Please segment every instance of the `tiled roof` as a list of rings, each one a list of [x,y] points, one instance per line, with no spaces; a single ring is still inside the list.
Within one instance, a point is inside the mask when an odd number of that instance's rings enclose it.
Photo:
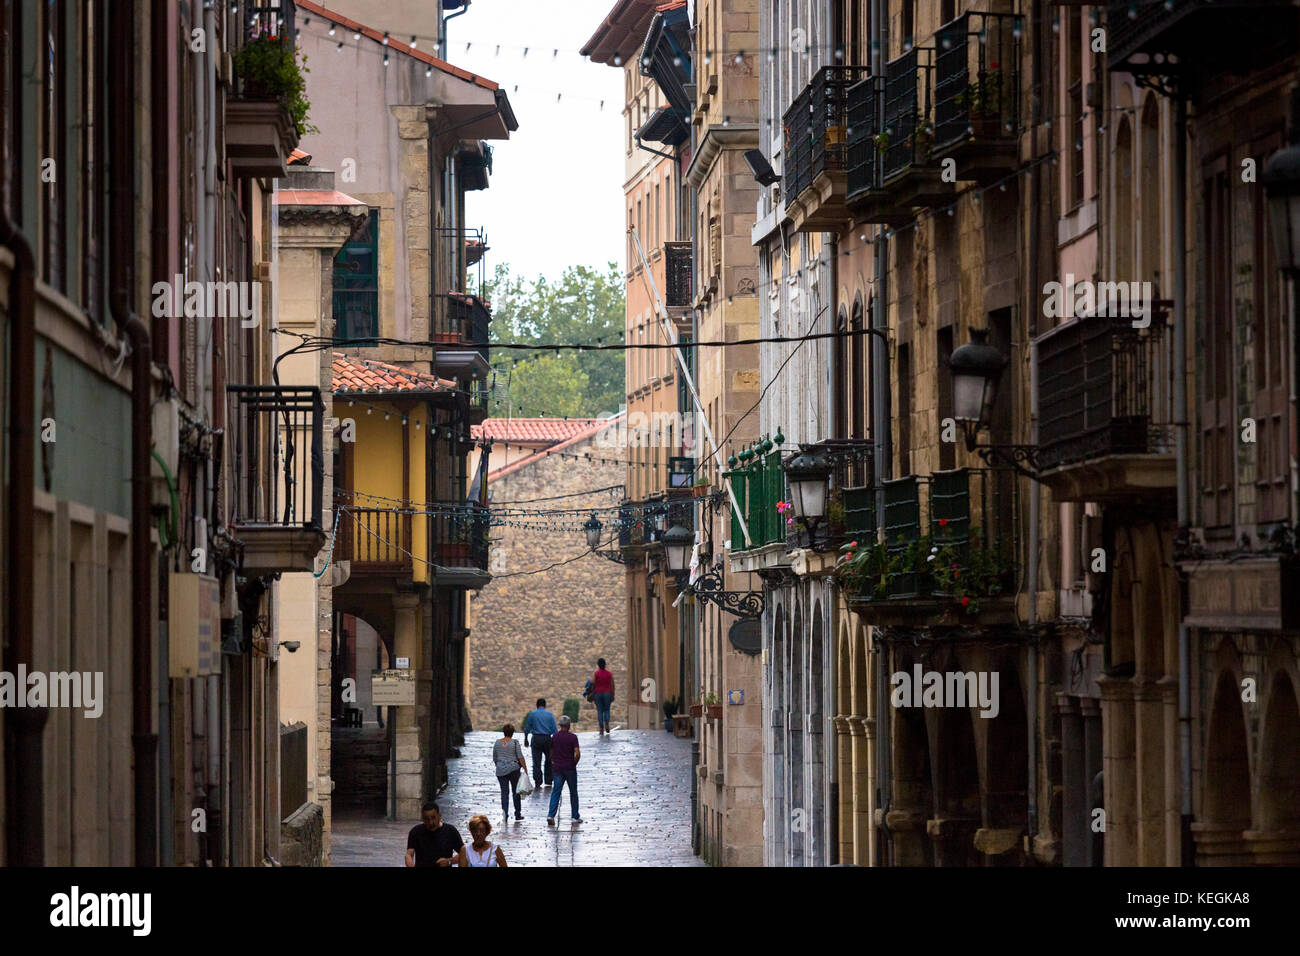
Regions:
[[[283,189],[273,193],[273,202],[277,205],[355,206],[366,206],[367,204],[344,193],[334,190],[305,190]]]
[[[441,391],[457,387],[454,381],[439,378],[433,375],[375,360],[345,355],[335,352],[332,366],[332,387],[335,394],[417,394]]]
[[[590,418],[489,418],[479,425],[472,426],[471,432],[474,439],[487,438],[491,440],[523,444],[551,444],[565,441],[605,420]]]
[[[391,36],[388,48],[394,51],[414,58],[444,72],[489,90],[498,90],[498,84],[432,56],[403,42],[393,42]],[[296,6],[302,11],[315,16],[319,16],[344,28],[363,35],[382,44],[384,37],[383,33],[328,9],[308,0],[296,0]]]
[[[589,440],[598,435],[603,429],[616,423],[625,413],[606,419],[540,419],[522,420],[534,422],[586,423],[584,427],[575,431],[566,438],[500,468],[489,472],[488,477],[489,483],[519,471],[546,458],[550,453],[557,452]],[[488,419],[483,424],[495,421],[504,424],[506,420],[500,419],[496,420]],[[512,424],[521,420],[511,419]]]

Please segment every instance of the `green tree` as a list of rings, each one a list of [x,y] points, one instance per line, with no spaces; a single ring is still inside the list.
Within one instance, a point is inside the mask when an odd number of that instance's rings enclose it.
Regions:
[[[498,265],[481,293],[491,304],[493,316],[493,338],[534,344],[571,343],[596,345],[621,343],[625,322],[625,279],[616,264],[610,261],[603,271],[584,266],[570,266],[556,281],[540,276],[532,282],[513,275],[507,265]],[[503,384],[508,376],[517,414],[534,415],[534,409],[554,415],[594,416],[604,412],[616,412],[625,401],[625,354],[620,350],[568,352],[552,354],[509,350],[496,353],[493,358],[498,390],[491,410],[493,415],[505,414],[504,402],[498,407],[495,400],[504,397]],[[535,387],[529,383],[553,383],[558,390],[553,401],[536,391],[526,400],[517,389]],[[574,381],[579,381],[580,396],[576,411],[563,412]],[[565,358],[567,366],[539,362],[541,357]],[[571,380],[561,372],[564,366],[582,375]]]
[[[498,394],[489,410],[494,417],[502,417],[509,414],[515,417],[585,417],[584,402],[589,389],[588,377],[568,355],[540,354],[519,362],[504,374],[509,393],[501,388],[502,373],[498,372]]]

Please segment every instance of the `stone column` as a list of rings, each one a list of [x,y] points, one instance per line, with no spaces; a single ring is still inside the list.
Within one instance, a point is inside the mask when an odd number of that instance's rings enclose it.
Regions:
[[[1062,863],[1066,866],[1086,866],[1088,859],[1090,809],[1087,805],[1088,781],[1085,772],[1083,723],[1077,698],[1064,694],[1057,694],[1056,708],[1061,720],[1062,798]]]
[[[416,706],[396,707],[395,727],[394,731],[397,765],[396,783],[397,799],[398,819],[418,819],[424,795],[423,790],[423,762],[419,741],[419,729]],[[396,623],[394,641],[395,657],[407,657],[411,659],[412,670],[418,673],[421,668],[419,622],[420,600],[415,593],[400,593],[393,596]]]
[[[1094,804],[1090,797],[1093,787],[1093,780],[1103,767],[1103,750],[1101,709],[1100,700],[1089,697],[1078,698],[1083,734],[1083,755],[1084,805],[1087,822],[1088,852],[1085,865],[1101,865],[1104,861],[1094,858],[1093,847],[1105,841],[1092,831],[1092,814]]]
[[[844,863],[853,862],[853,834],[852,830],[854,795],[853,791],[854,785],[849,717],[841,715],[832,717],[836,743],[836,778],[839,783],[837,804],[838,824],[838,858],[833,862]]]
[[[874,859],[875,829],[873,825],[875,780],[871,760],[874,750],[875,722],[858,715],[850,715],[847,719],[849,724],[852,775],[851,780],[851,822],[852,862],[860,866],[869,866]]]
[[[1133,866],[1139,863],[1138,846],[1139,837],[1137,792],[1138,786],[1137,762],[1135,750],[1134,686],[1131,680],[1102,676],[1097,681],[1102,693],[1103,756],[1106,820],[1106,866]]]

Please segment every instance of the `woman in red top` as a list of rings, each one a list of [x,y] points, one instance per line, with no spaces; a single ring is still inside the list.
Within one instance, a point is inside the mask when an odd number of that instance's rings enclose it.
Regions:
[[[592,685],[594,700],[597,711],[599,730],[600,734],[609,734],[610,709],[614,696],[614,681],[612,673],[606,669],[606,660],[602,658],[597,661],[598,667],[593,676]]]

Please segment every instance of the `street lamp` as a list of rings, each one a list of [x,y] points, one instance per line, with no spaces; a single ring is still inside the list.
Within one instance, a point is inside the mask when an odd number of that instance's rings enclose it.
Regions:
[[[593,513],[583,527],[587,543],[590,549],[594,551],[599,546],[603,525],[595,514]]]
[[[667,558],[668,570],[675,575],[681,575],[687,572],[688,568],[690,553],[694,543],[693,534],[678,524],[674,524],[664,535],[661,540]]]
[[[1294,141],[1270,157],[1263,170],[1261,181],[1265,188],[1279,269],[1290,274],[1300,273],[1300,147]],[[1295,139],[1300,130],[1293,130],[1291,139]]]
[[[953,418],[962,424],[968,450],[976,450],[978,431],[991,425],[993,407],[999,382],[1007,360],[997,349],[987,343],[988,329],[970,329],[972,341],[955,350],[949,360],[953,389]]]
[[[805,525],[813,526],[825,516],[829,479],[831,468],[826,459],[808,452],[803,452],[788,463],[785,468],[791,491],[791,498],[795,514]]]

